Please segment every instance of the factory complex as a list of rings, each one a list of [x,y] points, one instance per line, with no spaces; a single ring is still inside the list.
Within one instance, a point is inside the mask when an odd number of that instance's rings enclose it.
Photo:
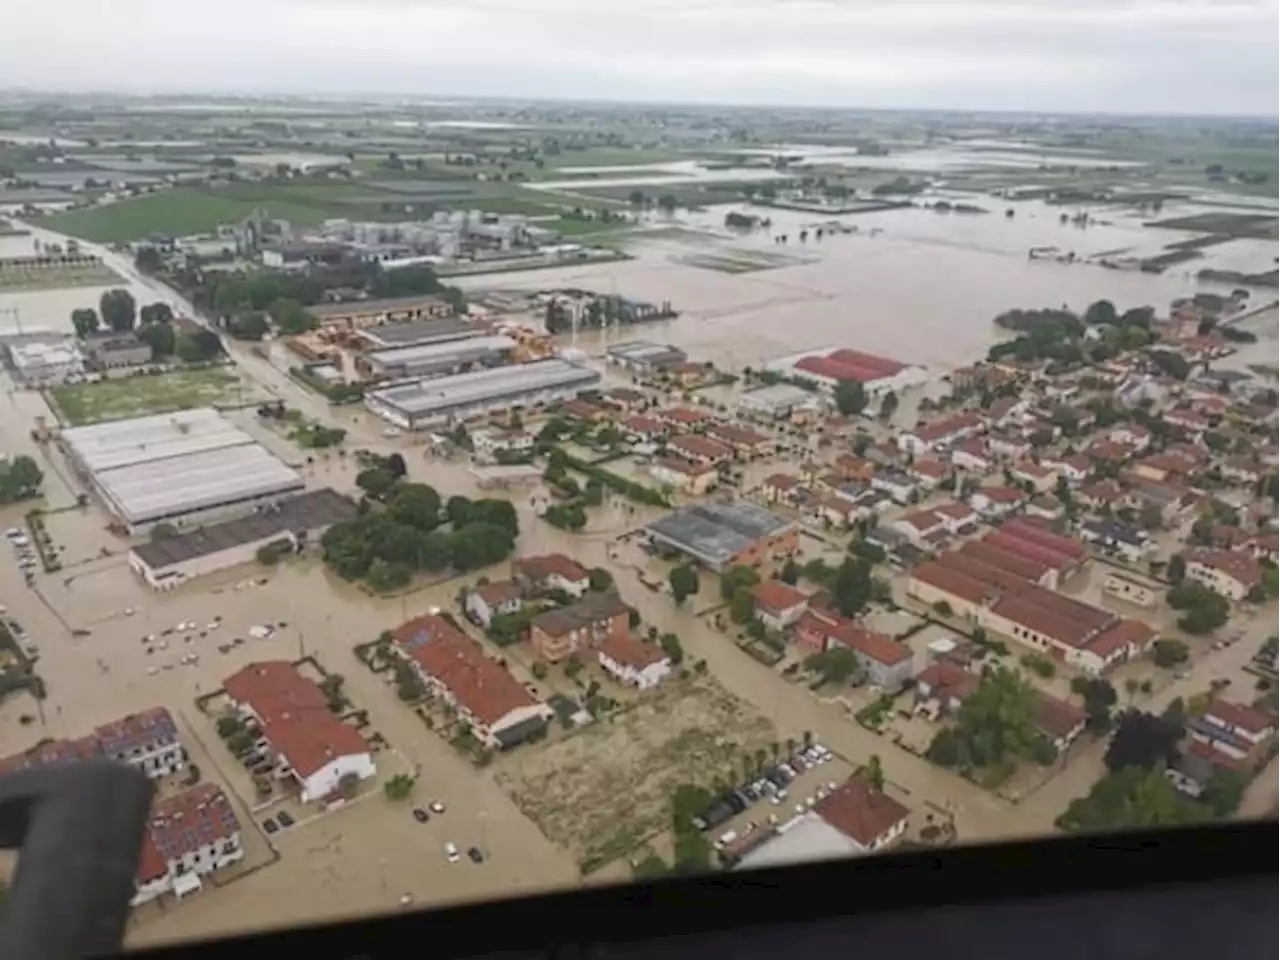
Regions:
[[[160,523],[185,528],[268,503],[304,488],[302,476],[213,409],[198,409],[65,429],[59,435],[62,448],[73,467],[119,523],[133,533],[143,532]]]
[[[557,358],[549,358],[528,363],[477,370],[375,390],[366,395],[365,402],[370,410],[398,427],[416,430],[512,408],[534,408],[574,398],[581,392],[598,387],[602,380],[600,373]]]

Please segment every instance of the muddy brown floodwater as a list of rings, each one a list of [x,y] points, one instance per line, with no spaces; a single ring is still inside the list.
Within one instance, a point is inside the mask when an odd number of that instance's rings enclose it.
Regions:
[[[740,210],[773,218],[773,229],[731,238],[677,236],[660,230],[655,240],[636,239],[630,261],[458,279],[457,284],[470,291],[494,289],[528,290],[576,286],[657,302],[669,299],[682,314],[677,320],[579,336],[578,345],[592,351],[622,339],[654,339],[687,348],[698,358],[738,367],[815,346],[846,345],[943,370],[979,358],[999,336],[991,319],[1009,308],[1083,307],[1105,297],[1123,308],[1148,304],[1163,310],[1171,299],[1209,288],[1194,279],[1195,270],[1237,261],[1214,259],[1215,253],[1156,275],[1027,259],[1031,246],[1056,246],[1081,256],[1119,250],[1148,255],[1193,233],[1144,227],[1142,218],[1116,210],[1094,211],[1105,223],[1082,228],[1058,222],[1063,209],[1034,202],[1017,202],[1012,220],[1002,215],[1008,201],[979,196],[968,200],[993,210],[987,215],[941,214],[921,208],[842,217],[749,207]],[[796,260],[792,265],[746,273],[729,273],[688,265],[688,257],[737,249],[785,255]],[[836,219],[859,230],[858,234],[832,235],[802,245],[796,241],[800,225]],[[1274,256],[1274,243],[1237,240],[1232,249],[1251,263]],[[691,214],[684,225],[723,233],[724,206],[704,214]],[[791,236],[785,247],[772,242],[780,232]],[[1164,216],[1184,212],[1172,206]]]

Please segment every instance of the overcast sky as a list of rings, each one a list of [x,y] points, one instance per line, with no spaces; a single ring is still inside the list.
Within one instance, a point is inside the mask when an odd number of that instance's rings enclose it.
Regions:
[[[710,103],[1276,115],[1278,99],[1278,0],[193,0],[11,0],[0,25],[0,87],[180,92],[398,93],[445,97],[467,95]]]

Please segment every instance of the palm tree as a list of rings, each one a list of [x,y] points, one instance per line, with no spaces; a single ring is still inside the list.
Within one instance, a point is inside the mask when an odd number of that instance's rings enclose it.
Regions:
[[[811,731],[807,730],[803,732],[803,742],[805,749],[811,748],[813,741],[813,735]]]
[[[792,736],[786,739],[786,752],[788,756],[794,754],[796,749],[796,740]]]
[[[757,773],[762,772],[768,759],[768,750],[762,747],[756,750],[755,757],[755,766]]]
[[[772,757],[775,761],[778,759],[781,749],[781,745],[779,741],[773,741],[770,746]]]

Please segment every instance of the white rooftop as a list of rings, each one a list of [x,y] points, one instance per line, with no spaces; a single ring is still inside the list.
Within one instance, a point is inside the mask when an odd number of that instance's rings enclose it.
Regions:
[[[249,435],[222,417],[216,410],[204,408],[65,429],[61,437],[84,466],[95,472],[255,442]]]
[[[51,365],[73,365],[82,362],[81,355],[73,343],[68,341],[56,343],[28,342],[9,346],[11,359],[15,367],[21,370],[26,368]]]
[[[778,835],[746,855],[734,869],[753,869],[824,860],[857,855],[862,851],[853,840],[811,812],[794,819],[781,827]]]
[[[304,481],[298,473],[212,409],[202,409],[68,429],[61,436],[74,455],[92,474],[98,489],[119,516],[135,524],[175,518],[188,513],[303,489]]]

